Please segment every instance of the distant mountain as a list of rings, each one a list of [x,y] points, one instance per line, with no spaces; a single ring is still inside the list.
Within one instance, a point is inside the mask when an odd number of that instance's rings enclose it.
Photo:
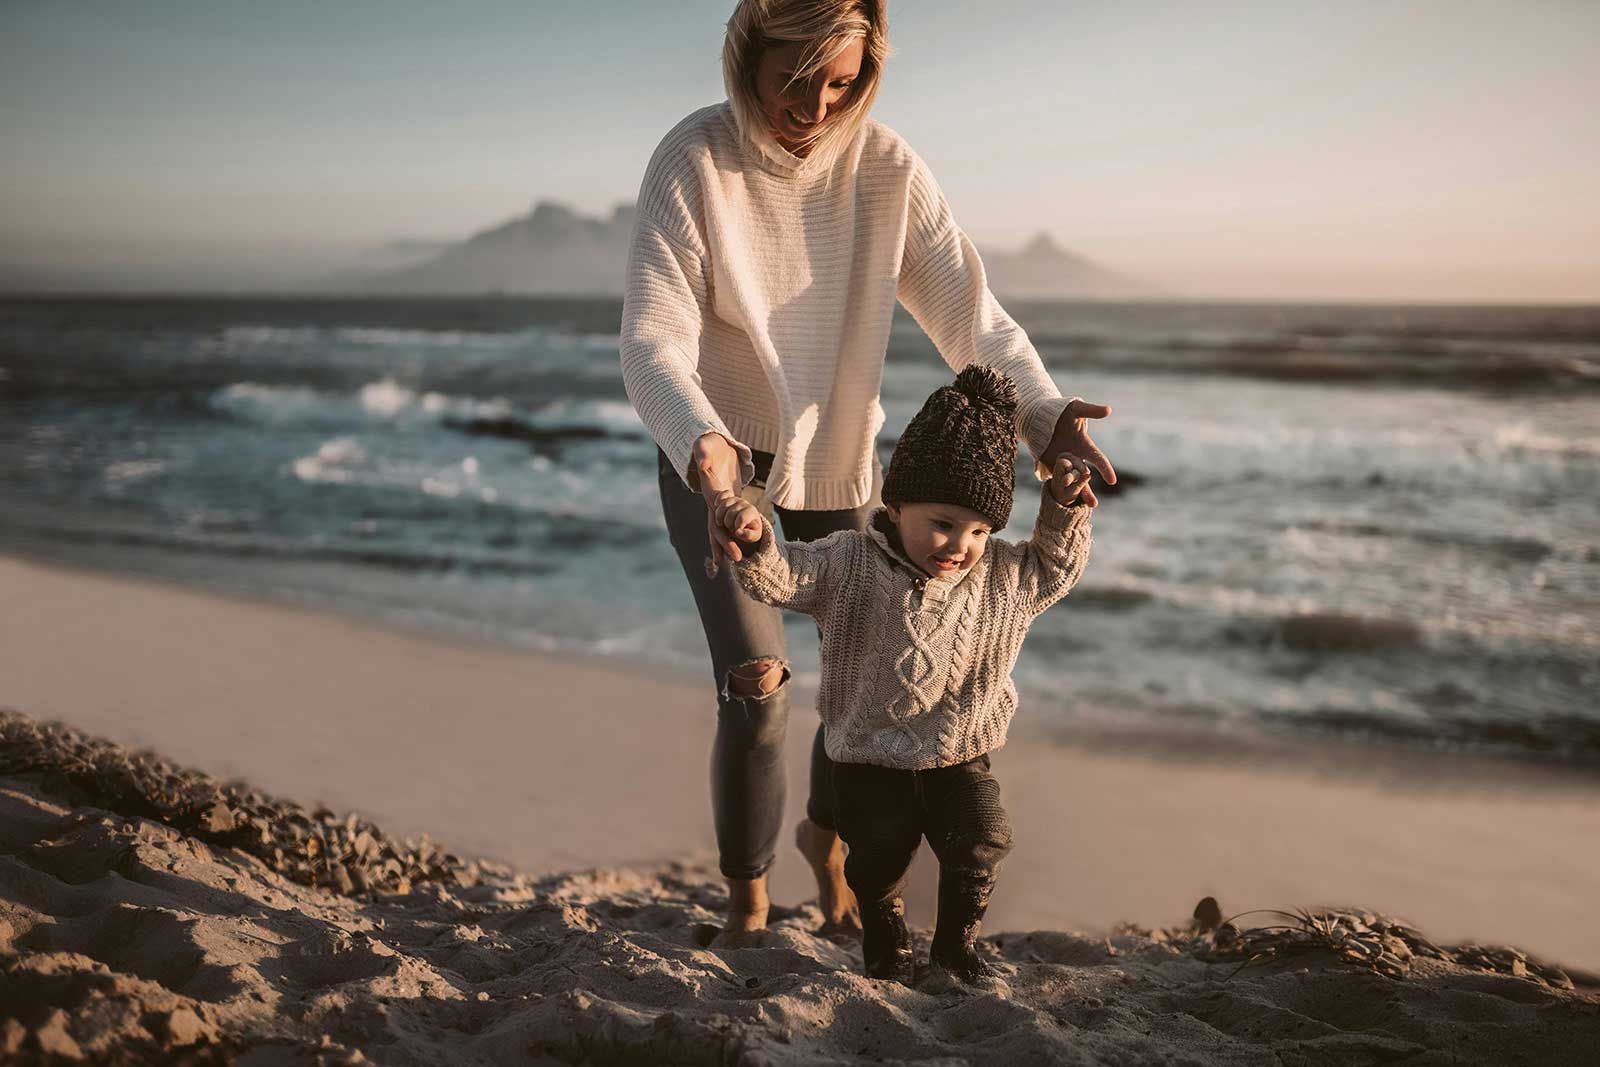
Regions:
[[[528,215],[479,232],[463,242],[448,245],[421,262],[404,268],[368,274],[343,282],[341,287],[363,292],[422,294],[513,294],[620,295],[635,207],[630,204],[619,205],[608,219],[586,218],[562,205],[540,201]]]
[[[396,269],[342,276],[335,284],[349,291],[406,294],[482,294],[621,295],[628,244],[636,214],[634,204],[617,205],[609,219],[587,218],[562,205],[541,200],[528,215],[479,232],[463,242],[435,250],[421,261]],[[1152,289],[1060,248],[1043,232],[1019,253],[982,251],[992,290],[1005,299],[1097,299],[1151,295]],[[394,242],[390,250],[431,251],[417,242]]]
[[[991,288],[999,297],[1021,300],[1069,299],[1124,299],[1157,295],[1153,287],[1113,272],[1081,256],[1061,248],[1044,232],[1040,232],[1018,253],[1007,253],[989,249],[980,251]]]

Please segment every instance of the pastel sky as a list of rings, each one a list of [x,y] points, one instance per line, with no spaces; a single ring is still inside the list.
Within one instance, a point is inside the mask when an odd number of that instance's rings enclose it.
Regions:
[[[1377,300],[1600,301],[1600,4],[1589,0],[1346,0],[1342,3],[956,0],[890,0],[893,57],[874,114],[904,134],[933,167],[964,226],[983,247],[1013,247],[1040,230],[1106,266],[1194,296]],[[0,266],[87,278],[108,265],[144,264],[172,285],[266,282],[349,260],[397,238],[460,238],[551,198],[592,214],[633,198],[647,157],[663,133],[689,110],[723,98],[718,55],[732,0],[480,0],[449,4],[374,0],[7,0],[0,44]]]

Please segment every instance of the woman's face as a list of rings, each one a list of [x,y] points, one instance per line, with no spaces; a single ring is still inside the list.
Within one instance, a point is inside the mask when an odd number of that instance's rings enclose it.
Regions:
[[[859,76],[864,55],[864,38],[852,38],[843,51],[808,81],[788,83],[807,49],[805,42],[788,42],[768,48],[763,53],[756,69],[757,96],[762,110],[778,143],[792,153],[803,155],[810,140],[815,137],[829,118],[847,104],[854,84]]]

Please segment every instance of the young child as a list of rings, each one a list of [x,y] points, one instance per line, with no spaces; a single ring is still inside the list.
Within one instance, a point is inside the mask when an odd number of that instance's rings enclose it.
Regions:
[[[820,626],[822,686],[819,704],[837,804],[838,831],[849,848],[844,872],[861,906],[866,974],[909,983],[914,975],[913,944],[905,923],[902,896],[907,872],[924,835],[940,862],[937,921],[930,962],[960,982],[975,983],[994,977],[974,946],[1001,859],[1010,851],[1013,838],[987,754],[1002,746],[1018,699],[1010,674],[1031,621],[1075,585],[1088,557],[1093,496],[1084,461],[1062,456],[1044,487],[1032,538],[1017,544],[990,537],[1008,523],[1014,492],[1017,393],[1008,378],[987,366],[973,365],[930,397],[897,444],[883,484],[883,501],[866,531],[841,531],[816,542],[781,542],[754,506],[729,491],[715,505],[716,520],[740,541],[754,543],[734,565],[743,589],[760,601],[812,615]]]

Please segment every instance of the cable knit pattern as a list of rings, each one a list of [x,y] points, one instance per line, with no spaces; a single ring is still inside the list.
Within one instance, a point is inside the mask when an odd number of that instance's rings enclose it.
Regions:
[[[936,578],[925,575],[891,545],[883,530],[886,514],[879,508],[866,531],[845,530],[813,543],[779,541],[764,519],[762,539],[733,567],[744,590],[760,601],[815,616],[822,631],[820,715],[826,727],[825,747],[833,760],[919,770],[962,763],[1002,746],[1018,699],[1010,675],[1032,619],[1070,591],[1081,575],[1090,551],[1091,509],[1083,505],[1061,507],[1044,486],[1032,538],[1020,543],[991,538],[980,562],[962,574]]]
[[[689,114],[659,144],[644,175],[628,263],[621,335],[624,386],[640,417],[686,483],[693,442],[707,432],[721,433],[740,451],[744,482],[752,478],[751,448],[775,454],[766,494],[778,507],[818,510],[858,507],[872,495],[872,446],[884,418],[878,395],[892,316],[897,297],[930,336],[953,371],[980,361],[1006,373],[1018,388],[1017,429],[1036,457],[1044,451],[1065,405],[1027,336],[990,294],[983,266],[924,162],[893,130],[874,120],[828,170],[774,158],[741,136],[727,102]]]

